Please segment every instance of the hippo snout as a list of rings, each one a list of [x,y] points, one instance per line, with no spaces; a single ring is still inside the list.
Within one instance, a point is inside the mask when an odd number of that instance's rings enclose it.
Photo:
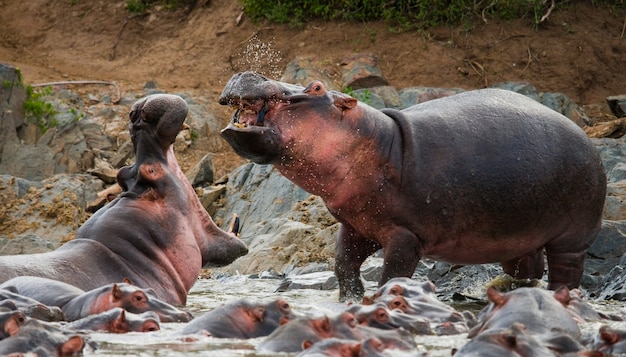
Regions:
[[[232,234],[228,234],[228,239],[212,247],[212,250],[208,254],[209,256],[204,261],[203,266],[208,268],[225,266],[233,262],[238,258],[247,254],[248,252],[248,246],[240,239]]]

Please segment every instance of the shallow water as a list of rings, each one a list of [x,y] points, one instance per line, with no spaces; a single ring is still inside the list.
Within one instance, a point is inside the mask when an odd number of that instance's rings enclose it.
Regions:
[[[255,350],[256,346],[263,338],[249,340],[225,339],[198,336],[200,340],[193,342],[183,342],[179,336],[174,336],[173,332],[182,327],[183,323],[161,323],[162,330],[154,333],[139,333],[117,334],[95,333],[90,335],[92,340],[100,346],[96,349],[85,348],[84,356],[102,355],[107,356],[221,356],[229,357],[244,356],[295,356],[295,353],[262,353]],[[332,315],[344,310],[345,305],[338,302],[338,290],[332,291],[301,289],[278,293],[274,292],[279,285],[280,280],[272,279],[255,279],[244,276],[236,276],[218,280],[212,279],[199,279],[189,294],[186,310],[197,316],[227,302],[242,298],[263,302],[270,301],[280,297],[288,301],[294,311],[319,315],[325,314]],[[451,349],[460,347],[467,342],[466,334],[451,336],[415,336],[420,351],[428,351],[430,357],[451,356]],[[623,308],[623,303],[604,302],[593,306],[604,311],[617,312]],[[583,332],[591,334],[603,323],[594,322],[580,324]],[[610,322],[615,328],[626,329],[626,322]],[[375,283],[369,283],[366,294],[371,295],[376,289]],[[455,307],[460,310],[469,308]]]

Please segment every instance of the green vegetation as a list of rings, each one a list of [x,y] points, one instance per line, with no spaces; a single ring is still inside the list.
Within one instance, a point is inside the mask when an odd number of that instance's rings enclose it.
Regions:
[[[39,128],[42,133],[45,133],[49,127],[53,127],[57,125],[53,117],[58,113],[51,103],[44,100],[44,97],[52,94],[52,87],[44,87],[36,91],[32,86],[26,86],[27,97],[24,104],[26,115],[28,120],[35,123]]]
[[[365,21],[386,20],[400,30],[407,30],[414,29],[421,30],[440,25],[451,25],[468,24],[477,19],[493,18],[507,20],[519,18],[528,18],[533,26],[537,26],[540,22],[542,16],[552,10],[553,4],[557,9],[568,4],[569,0],[558,0],[554,2],[547,0],[453,0],[443,1],[421,0],[367,0],[363,1],[349,0],[299,0],[285,1],[263,0],[240,0],[246,13],[252,20],[257,22],[263,20],[278,23],[285,23],[295,26],[301,26],[305,21],[314,19],[331,20]],[[594,4],[600,3],[615,4],[612,0],[593,0]]]
[[[367,89],[356,91],[351,88],[352,87],[347,87],[342,90],[342,92],[351,96],[362,102],[366,103],[367,104],[371,104],[371,93],[369,89]]]
[[[151,7],[155,5],[159,5],[164,7],[166,9],[176,9],[182,6],[191,5],[196,1],[194,0],[127,0],[126,4],[126,8],[128,12],[133,13],[142,13],[146,11]]]

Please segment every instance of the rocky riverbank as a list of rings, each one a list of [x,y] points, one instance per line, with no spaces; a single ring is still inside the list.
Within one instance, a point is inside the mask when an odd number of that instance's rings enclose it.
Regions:
[[[55,85],[42,100],[53,104],[56,114],[43,125],[46,131],[24,119],[22,84],[0,93],[0,197],[0,254],[32,253],[51,250],[72,239],[76,230],[93,212],[106,203],[107,195],[116,193],[115,180],[117,169],[134,161],[127,125],[129,108],[138,98],[161,91],[155,82],[148,82],[141,93],[118,93],[110,86]],[[282,279],[279,290],[304,287],[330,289],[336,288],[333,273],[335,237],[338,225],[318,198],[293,185],[270,166],[245,163],[231,155],[226,158],[219,156],[222,166],[216,165],[217,152],[227,151],[227,145],[218,135],[229,119],[213,99],[195,91],[177,92],[189,105],[187,124],[191,127],[178,135],[175,146],[177,156],[204,205],[219,225],[226,228],[232,214],[237,213],[242,221],[241,238],[250,246],[250,253],[224,269],[208,271],[213,277],[223,274],[255,274]],[[603,106],[581,106],[559,93],[540,92],[529,83],[500,83],[495,86],[520,92],[564,114],[586,130],[590,136],[609,136],[592,139],[602,156],[609,183],[602,230],[587,256],[583,287],[593,298],[626,300],[624,263],[621,258],[626,251],[626,190],[626,139],[619,135],[621,125],[619,119],[596,108]],[[384,85],[384,79],[369,62],[363,62],[355,58],[355,65],[366,69],[367,75],[348,74],[338,88],[350,88],[351,94],[374,106],[399,108],[463,90],[458,88],[437,88],[415,87],[399,89]],[[417,278],[433,280],[444,299],[484,298],[484,285],[502,273],[498,265],[456,266],[424,260],[416,272]],[[281,80],[303,82],[310,76],[323,76],[324,72],[302,59],[295,59]],[[380,271],[381,258],[369,258],[363,271],[363,278],[375,281]],[[199,150],[207,154],[202,159],[191,162],[185,160],[186,153]],[[1,72],[5,79],[10,77],[10,65]],[[379,76],[379,82],[370,80]]]

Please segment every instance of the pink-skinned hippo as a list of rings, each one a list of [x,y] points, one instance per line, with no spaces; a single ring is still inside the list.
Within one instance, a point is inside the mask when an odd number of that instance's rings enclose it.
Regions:
[[[35,319],[29,319],[21,326],[11,336],[0,341],[0,356],[57,356],[61,357],[66,356],[81,356],[86,343],[82,336],[72,331],[66,331],[52,324],[43,322]]]
[[[503,294],[493,287],[487,288],[487,296],[490,302],[479,314],[480,323],[473,327],[468,333],[468,337],[472,338],[486,331],[501,328],[509,328],[515,323],[521,323],[529,333],[540,334],[550,331],[559,331],[576,338],[580,337],[581,333],[578,323],[583,322],[576,318],[567,308],[570,291],[564,286],[554,291],[550,291],[539,288],[522,287]]]
[[[78,230],[75,238],[52,252],[0,257],[0,282],[19,276],[28,275],[60,280],[86,291],[127,278],[139,287],[153,289],[159,298],[171,304],[181,305],[186,303],[187,294],[205,265],[226,265],[248,252],[245,244],[233,234],[225,232],[218,227],[201,204],[193,188],[178,165],[173,149],[175,138],[184,125],[188,106],[178,95],[156,94],[137,101],[131,108],[129,129],[137,162],[118,171],[117,180],[124,190],[119,196],[88,219]]]
[[[360,266],[368,256],[382,248],[384,252],[384,266],[380,284],[394,277],[411,277],[420,259],[426,257],[458,264],[476,264],[500,262],[505,272],[517,278],[541,278],[544,272],[543,252],[547,253],[550,288],[577,287],[581,280],[585,253],[600,229],[606,190],[606,177],[599,154],[583,130],[567,118],[531,99],[511,91],[496,89],[474,90],[422,103],[403,110],[386,109],[378,110],[343,93],[327,90],[321,82],[315,81],[304,87],[272,80],[252,72],[234,74],[223,90],[218,102],[237,108],[232,122],[220,133],[239,155],[260,164],[271,164],[286,177],[307,191],[322,198],[330,212],[341,224],[337,240],[335,270],[339,282],[341,299],[359,299],[364,292],[359,273]]]
[[[240,299],[230,302],[200,316],[184,326],[178,333],[185,335],[188,334],[204,334],[212,336],[216,338],[234,338],[247,339],[261,337],[269,335],[281,325],[286,323],[295,317],[289,304],[283,299],[280,298],[264,303],[255,302],[244,299]]]
[[[464,345],[452,355],[455,357],[529,357],[552,356],[587,357],[603,357],[604,355],[600,352],[587,350],[578,340],[567,334],[557,331],[547,331],[541,334],[533,334],[526,330],[524,324],[515,322],[508,328],[499,328],[486,331],[475,337]]]
[[[55,306],[61,308],[67,321],[73,321],[104,312],[118,307],[135,314],[151,311],[157,314],[161,322],[187,322],[192,320],[193,316],[189,313],[181,310],[172,305],[157,298],[151,289],[142,289],[132,284],[127,280],[117,283],[111,283],[88,291],[84,291],[64,282],[45,278],[29,276],[21,276],[9,280],[0,285],[0,289],[5,288],[12,288],[19,294],[35,300],[47,306]]]
[[[160,330],[160,323],[158,315],[151,311],[144,312],[139,314],[129,312],[119,307],[118,307],[96,314],[85,317],[71,322],[63,326],[63,329],[70,330],[79,330],[102,331],[113,333],[142,332],[152,332]]]

